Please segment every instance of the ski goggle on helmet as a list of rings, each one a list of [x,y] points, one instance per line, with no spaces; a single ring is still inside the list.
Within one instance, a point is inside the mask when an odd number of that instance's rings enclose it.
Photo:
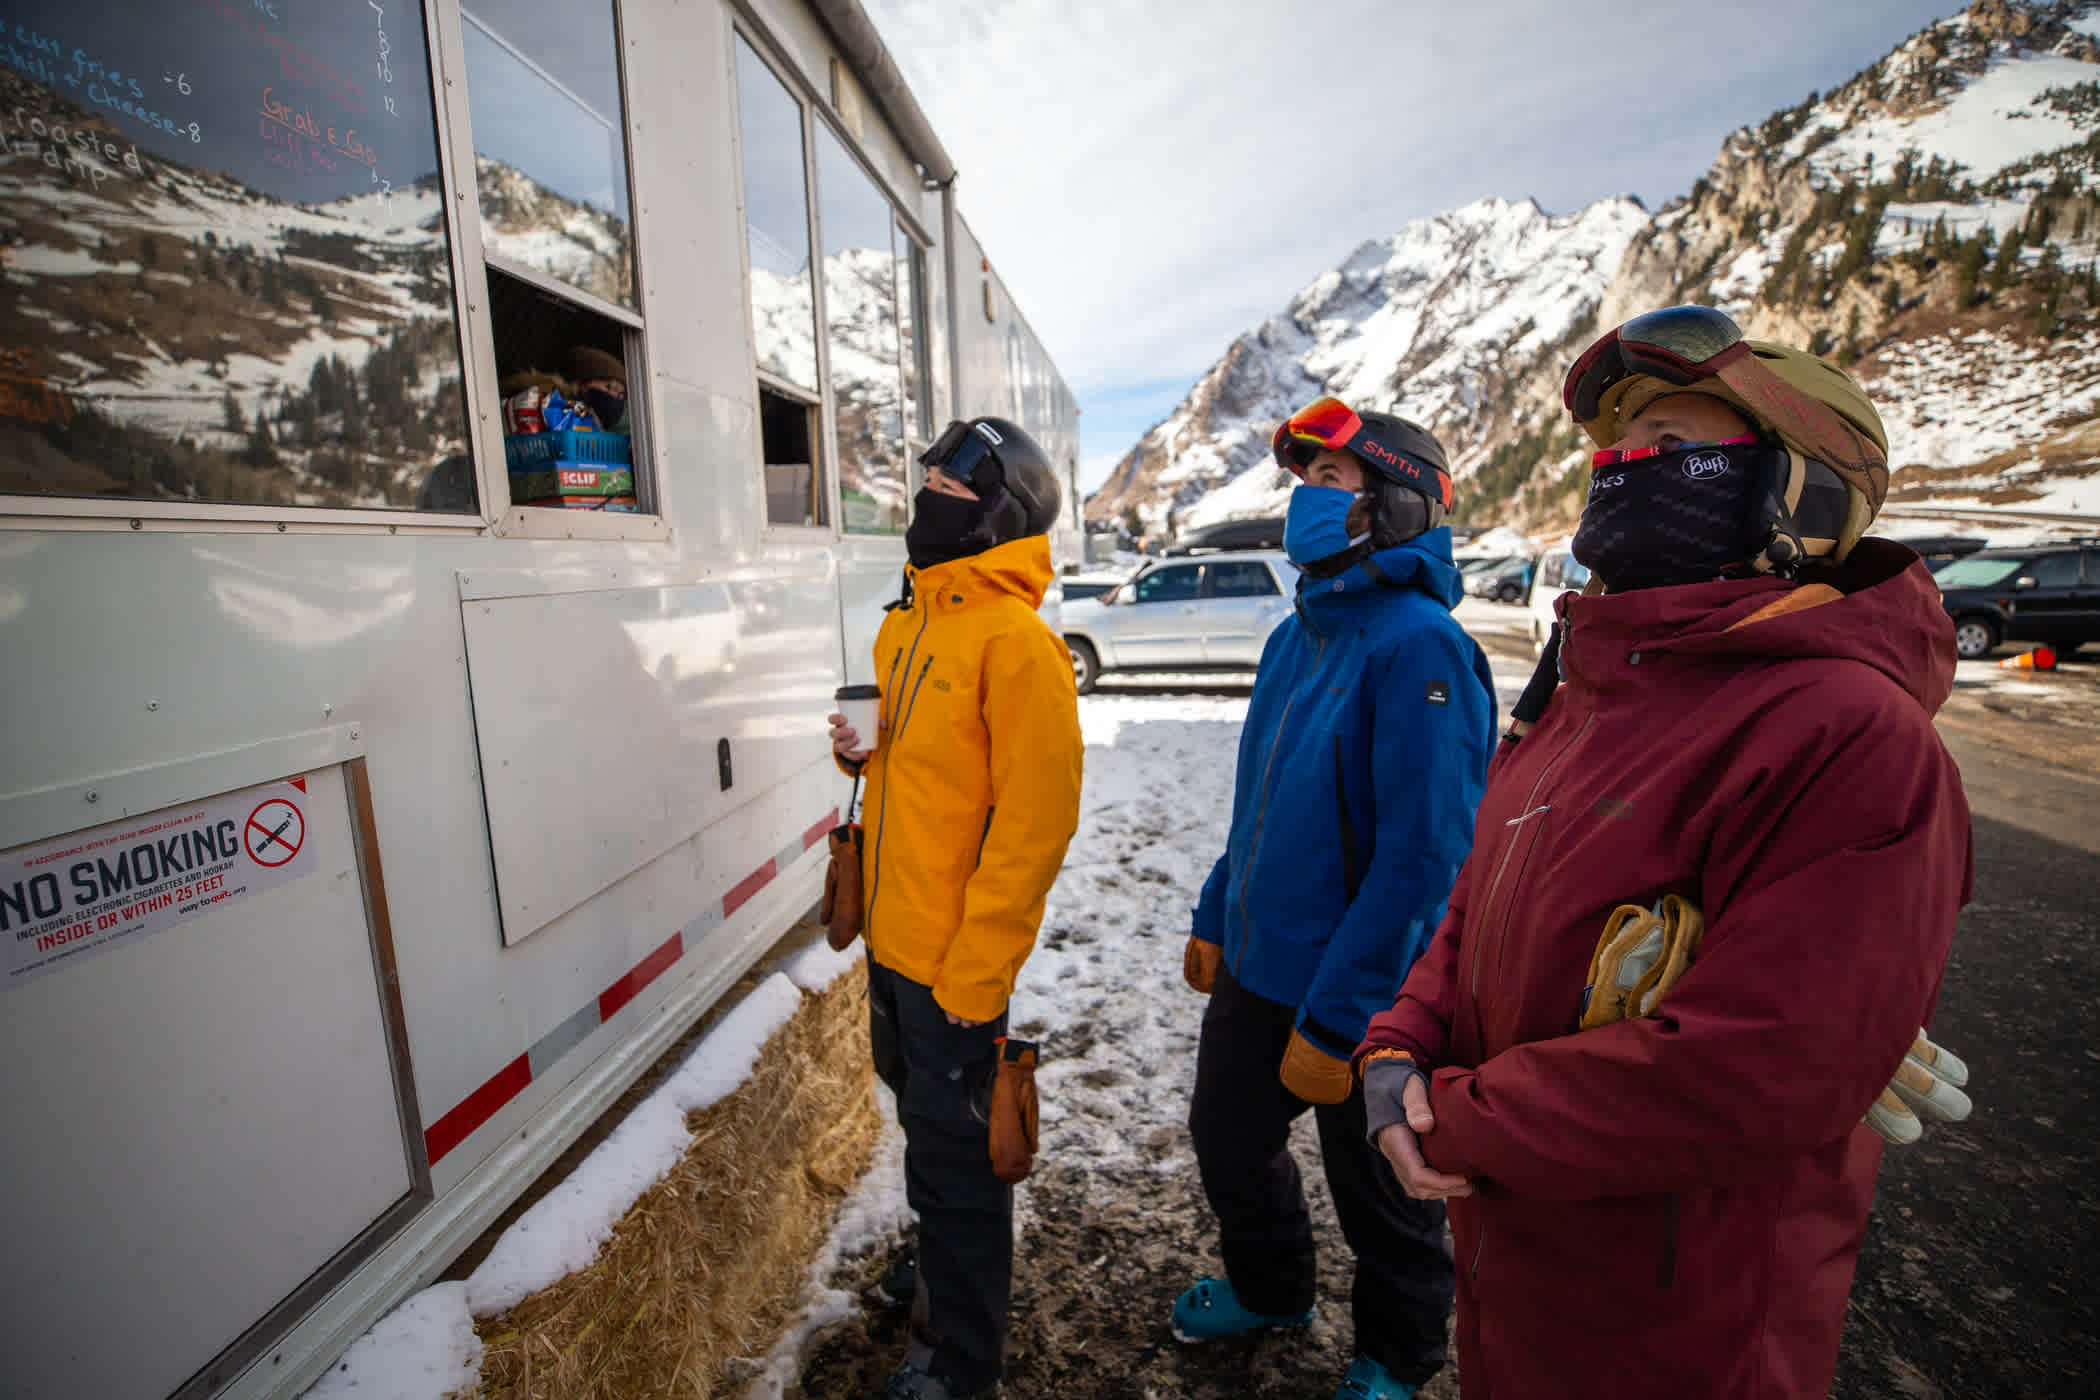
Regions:
[[[1359,414],[1333,396],[1323,396],[1290,416],[1274,432],[1271,451],[1278,465],[1302,480],[1313,457],[1323,449],[1348,452],[1377,474],[1423,494],[1450,511],[1453,499],[1452,483],[1441,448],[1427,431],[1397,416],[1372,412]]]
[[[987,488],[1003,485],[1004,472],[997,449],[1005,443],[1004,437],[986,421],[952,421],[941,434],[918,458],[922,465],[940,469],[982,495]],[[988,463],[991,471],[984,473]]]
[[[1841,559],[1865,530],[1882,503],[1888,480],[1886,433],[1879,416],[1859,386],[1843,370],[1805,351],[1746,338],[1732,318],[1712,308],[1685,304],[1634,317],[1597,340],[1572,364],[1561,389],[1565,406],[1597,448],[1610,448],[1624,436],[1627,425],[1654,400],[1676,392],[1695,392],[1721,400],[1737,410],[1768,440],[1776,438],[1791,458],[1779,489],[1786,509],[1796,507],[1816,468],[1831,475],[1850,499],[1831,528],[1826,551]]]

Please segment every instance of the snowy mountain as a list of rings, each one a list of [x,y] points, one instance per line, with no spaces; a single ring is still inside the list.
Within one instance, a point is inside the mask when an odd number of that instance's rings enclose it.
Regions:
[[[1175,412],[1135,445],[1086,508],[1090,519],[1137,517],[1151,533],[1278,509],[1287,478],[1269,468],[1265,436],[1283,412],[1322,391],[1394,407],[1433,426],[1454,458],[1463,515],[1555,530],[1573,523],[1585,484],[1583,442],[1558,405],[1559,374],[1596,329],[1657,306],[1692,301],[1724,307],[1754,336],[1809,346],[1851,368],[1878,401],[1890,431],[1895,508],[2100,514],[2100,275],[2094,172],[2100,151],[2100,0],[1979,0],[1960,14],[1925,28],[1840,88],[1734,132],[1691,193],[1652,215],[1619,198],[1552,220],[1530,205],[1489,201],[1415,223],[1316,279],[1278,316],[1236,341]]]
[[[1623,198],[1599,202],[1569,218],[1550,218],[1531,201],[1486,200],[1409,225],[1390,238],[1369,242],[1299,292],[1287,310],[1237,340],[1169,419],[1145,434],[1087,505],[1089,518],[1118,518],[1134,507],[1149,529],[1194,527],[1220,519],[1279,513],[1291,478],[1273,468],[1268,439],[1278,419],[1323,391],[1357,403],[1390,403],[1410,417],[1435,425],[1460,470],[1481,456],[1491,437],[1481,430],[1518,379],[1575,329],[1593,324],[1595,308],[1632,238],[1649,222],[1639,202]]]

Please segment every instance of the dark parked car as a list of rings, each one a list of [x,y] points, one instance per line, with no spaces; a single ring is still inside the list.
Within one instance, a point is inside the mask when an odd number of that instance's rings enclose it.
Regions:
[[[1524,603],[1529,594],[1535,561],[1519,556],[1465,574],[1463,580],[1464,589],[1473,596],[1508,604]]]
[[[1984,549],[1948,564],[1935,575],[1945,608],[1955,623],[1957,655],[1963,659],[1981,659],[2006,641],[2047,643],[2067,649],[2100,642],[2100,537],[2032,547]]]

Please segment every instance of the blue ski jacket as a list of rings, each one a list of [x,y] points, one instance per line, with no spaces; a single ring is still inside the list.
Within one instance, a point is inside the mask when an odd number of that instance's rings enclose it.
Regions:
[[[1298,1009],[1299,1032],[1340,1056],[1353,1051],[1373,1015],[1387,1009],[1443,916],[1446,897],[1467,854],[1496,736],[1493,682],[1482,649],[1450,615],[1463,593],[1447,528],[1440,528],[1369,557],[1329,580],[1302,575],[1293,616],[1280,623],[1266,643],[1238,750],[1233,812],[1227,848],[1205,882],[1192,922],[1196,938],[1222,945],[1223,965],[1249,992]]]

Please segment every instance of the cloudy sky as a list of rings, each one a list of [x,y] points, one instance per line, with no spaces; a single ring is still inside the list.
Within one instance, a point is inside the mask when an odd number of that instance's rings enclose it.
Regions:
[[[1654,208],[1690,189],[1731,130],[1842,82],[1925,24],[1961,9],[1960,0],[1781,0],[1687,5],[1673,0],[1008,0],[862,0],[958,168],[960,206],[1081,403],[1082,483],[1091,489],[1145,429],[1166,415],[1237,334],[1282,310],[1295,291],[1362,242],[1481,197],[1533,198],[1554,215],[1624,192]]]

